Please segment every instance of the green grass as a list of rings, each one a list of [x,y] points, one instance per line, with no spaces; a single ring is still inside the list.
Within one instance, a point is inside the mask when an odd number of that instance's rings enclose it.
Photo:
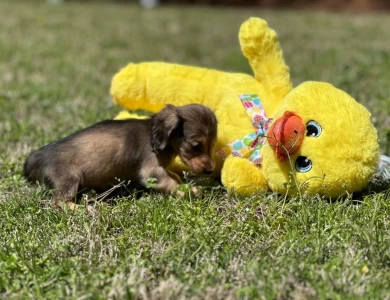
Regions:
[[[160,60],[249,73],[250,68],[240,52],[237,35],[240,24],[249,16],[263,16],[277,31],[295,84],[308,80],[327,81],[348,92],[371,110],[380,135],[382,152],[389,155],[390,109],[390,44],[388,40],[389,15],[360,15],[305,12],[169,7],[148,11],[132,6],[97,3],[88,5],[73,3],[57,7],[29,2],[1,1],[0,6],[0,298],[60,298],[199,299],[270,298],[323,299],[390,298],[390,191],[357,199],[352,197],[331,203],[318,197],[289,199],[273,194],[262,194],[255,197],[238,197],[219,188],[207,189],[200,198],[187,197],[183,199],[148,194],[120,199],[115,206],[98,205],[100,210],[93,218],[82,211],[60,213],[49,206],[50,193],[45,189],[27,184],[22,177],[22,164],[29,151],[102,119],[113,117],[120,109],[113,104],[109,95],[110,80],[117,70],[131,61]]]

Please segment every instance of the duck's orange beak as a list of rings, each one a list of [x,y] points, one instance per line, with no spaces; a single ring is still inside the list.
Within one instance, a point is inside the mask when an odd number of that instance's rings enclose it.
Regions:
[[[273,122],[267,134],[268,142],[275,153],[277,157],[280,162],[284,161],[288,156],[294,154],[300,147],[302,143],[305,131],[305,126],[301,118],[294,113],[287,110],[280,118]]]

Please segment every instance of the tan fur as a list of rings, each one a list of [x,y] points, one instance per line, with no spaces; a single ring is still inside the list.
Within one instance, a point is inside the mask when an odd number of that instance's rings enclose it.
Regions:
[[[53,197],[56,206],[60,206],[65,202],[70,207],[74,207],[73,201],[78,191],[92,189],[99,191],[104,191],[117,184],[118,180],[131,181],[146,186],[148,179],[154,178],[158,179],[154,189],[168,194],[178,187],[180,181],[178,176],[169,172],[167,168],[174,158],[178,155],[189,168],[196,174],[209,173],[214,169],[214,162],[211,154],[213,145],[216,139],[217,127],[215,116],[212,111],[201,105],[193,104],[181,107],[176,107],[169,105],[160,112],[145,120],[115,120],[103,121],[35,151],[30,154],[25,164],[25,175],[29,180],[43,182],[55,189]]]

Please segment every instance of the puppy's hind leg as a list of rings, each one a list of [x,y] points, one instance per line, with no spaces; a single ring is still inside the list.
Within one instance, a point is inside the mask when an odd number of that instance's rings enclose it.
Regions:
[[[74,202],[78,189],[80,183],[80,179],[75,176],[67,176],[65,177],[60,177],[56,179],[53,183],[53,185],[56,190],[54,193],[53,198],[54,206],[58,208],[63,208],[64,205],[68,206],[68,207],[73,210],[78,206]]]

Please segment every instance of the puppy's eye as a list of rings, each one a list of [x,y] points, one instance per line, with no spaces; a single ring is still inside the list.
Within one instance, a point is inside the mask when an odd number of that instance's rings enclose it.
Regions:
[[[202,144],[198,143],[194,144],[193,144],[191,145],[192,149],[192,150],[197,151],[201,151],[202,149]]]
[[[306,126],[307,131],[306,136],[314,137],[316,138],[320,136],[322,132],[322,128],[321,127],[317,122],[313,121],[309,121]]]

